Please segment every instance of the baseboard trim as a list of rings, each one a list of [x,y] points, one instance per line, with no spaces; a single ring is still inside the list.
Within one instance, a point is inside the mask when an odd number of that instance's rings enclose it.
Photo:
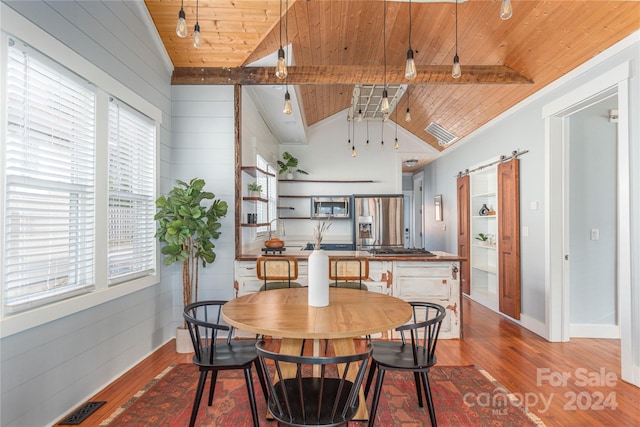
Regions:
[[[620,329],[618,325],[589,324],[570,324],[570,338],[595,338],[618,339],[620,338]]]
[[[527,329],[545,339],[549,340],[547,333],[547,329],[545,323],[538,320],[521,312],[520,321],[521,326]]]

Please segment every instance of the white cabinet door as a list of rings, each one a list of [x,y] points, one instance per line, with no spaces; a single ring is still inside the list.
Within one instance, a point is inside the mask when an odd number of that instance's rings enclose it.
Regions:
[[[440,338],[460,338],[460,312],[459,267],[458,263],[406,262],[395,262],[393,295],[409,302],[416,301],[436,303],[445,307],[447,314],[442,324],[440,332]],[[400,334],[394,331],[393,338],[400,338]]]

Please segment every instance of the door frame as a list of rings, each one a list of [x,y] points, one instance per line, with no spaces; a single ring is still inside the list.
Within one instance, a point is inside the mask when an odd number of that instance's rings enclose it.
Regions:
[[[545,284],[547,338],[551,341],[569,341],[568,297],[569,285],[567,278],[565,239],[568,227],[566,222],[568,214],[565,210],[566,189],[564,184],[568,154],[568,121],[571,114],[612,94],[618,95],[617,183],[617,263],[616,267],[621,339],[621,364],[622,378],[640,386],[640,370],[634,367],[631,311],[633,302],[631,288],[631,221],[629,214],[631,208],[630,167],[630,141],[629,92],[630,62],[624,62],[578,88],[545,105],[542,110],[542,117],[545,123]]]
[[[413,174],[414,210],[414,247],[419,248],[425,248],[425,217],[424,213],[425,209],[424,190],[424,170]],[[418,205],[420,210],[420,215],[417,214]]]

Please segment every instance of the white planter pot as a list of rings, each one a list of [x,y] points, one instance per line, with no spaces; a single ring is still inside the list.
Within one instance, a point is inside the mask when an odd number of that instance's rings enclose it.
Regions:
[[[193,353],[194,351],[193,345],[190,334],[189,335],[189,330],[179,326],[176,330],[176,353]]]
[[[290,172],[288,172],[286,176],[287,180],[293,180],[294,178],[294,174]]]
[[[315,307],[324,307],[329,305],[329,256],[322,250],[314,250],[310,255],[308,259],[308,305]]]

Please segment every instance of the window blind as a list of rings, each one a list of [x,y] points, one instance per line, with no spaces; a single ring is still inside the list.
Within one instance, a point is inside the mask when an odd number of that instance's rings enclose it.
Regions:
[[[108,253],[108,277],[110,285],[153,273],[155,269],[155,221],[153,220],[155,212],[155,183],[154,176],[156,131],[154,122],[138,113],[124,104],[112,98],[109,107],[109,220]]]
[[[9,44],[5,95],[7,116],[5,155],[5,204],[3,289],[5,312],[15,312],[91,290],[94,282],[94,252],[95,196],[94,192],[95,132],[95,95],[92,87],[67,70],[63,72],[20,43],[10,39]]]

